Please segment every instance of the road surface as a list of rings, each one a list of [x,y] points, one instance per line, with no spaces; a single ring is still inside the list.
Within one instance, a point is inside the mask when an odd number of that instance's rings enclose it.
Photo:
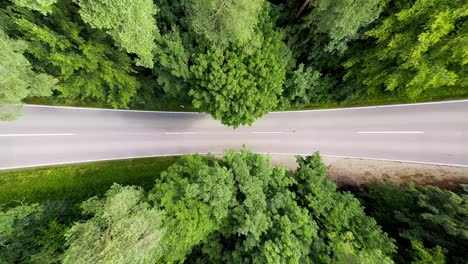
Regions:
[[[254,123],[253,127],[241,127],[235,130],[222,125],[207,114],[190,113],[100,110],[77,108],[37,106],[25,106],[24,115],[14,122],[0,122],[0,169],[4,169],[89,161],[189,153],[218,153],[227,148],[239,149],[245,144],[248,149],[258,152],[293,154],[309,154],[319,150],[322,155],[351,157],[468,166],[468,100],[402,105],[309,111],[269,113]]]

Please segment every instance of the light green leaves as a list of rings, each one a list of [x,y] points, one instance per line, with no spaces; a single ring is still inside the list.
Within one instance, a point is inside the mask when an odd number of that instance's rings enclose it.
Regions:
[[[463,1],[451,1],[419,0],[404,8],[399,10],[386,18],[377,26],[365,34],[374,38],[377,44],[374,48],[366,50],[362,56],[350,58],[344,65],[348,70],[344,78],[353,79],[373,90],[383,89],[403,94],[413,99],[420,97],[427,90],[440,90],[452,86],[457,86],[461,89],[468,89],[468,83],[465,78],[468,53],[467,22],[468,12]]]
[[[203,36],[216,45],[220,44],[225,46],[230,43],[241,45],[245,44],[253,38],[255,33],[256,27],[259,22],[259,17],[264,4],[264,0],[190,0],[188,6],[189,14],[188,18],[191,26],[195,32]]]
[[[39,11],[41,14],[46,15],[51,12],[52,12],[53,6],[58,0],[12,0],[13,3],[19,6],[27,8],[32,10]]]
[[[161,228],[163,212],[151,207],[146,200],[146,195],[140,188],[132,187],[124,187],[114,184],[103,199],[93,198],[83,203],[82,207],[85,213],[94,216],[85,222],[77,223],[66,233],[68,246],[62,262],[67,263],[139,263],[143,264],[157,261],[162,256],[162,249],[159,242],[165,231]]]
[[[17,105],[22,103],[20,101],[28,96],[47,96],[52,93],[52,89],[56,88],[58,80],[46,74],[34,72],[31,68],[30,62],[22,54],[28,47],[27,43],[23,41],[10,39],[0,27],[0,119],[9,120],[13,119],[18,115],[21,108]]]
[[[154,17],[158,10],[152,0],[74,0],[79,4],[80,8],[79,12],[84,21],[93,28],[103,29],[114,39],[118,46],[130,53],[134,53],[138,56],[137,65],[149,68],[153,67],[153,54],[156,48],[155,39],[159,34]]]

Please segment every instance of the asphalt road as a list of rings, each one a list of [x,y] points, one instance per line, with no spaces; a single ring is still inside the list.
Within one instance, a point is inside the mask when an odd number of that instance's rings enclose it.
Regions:
[[[224,126],[205,114],[187,113],[99,110],[93,110],[78,108],[61,108],[37,106],[26,106],[23,116],[13,122],[0,122],[0,169],[100,160],[201,152],[218,153],[227,148],[240,149],[244,143],[250,150],[258,152],[301,154],[308,154],[319,150],[323,155],[396,160],[468,166],[468,100],[446,102],[406,105],[273,113],[264,116],[251,127],[242,127],[235,130]]]

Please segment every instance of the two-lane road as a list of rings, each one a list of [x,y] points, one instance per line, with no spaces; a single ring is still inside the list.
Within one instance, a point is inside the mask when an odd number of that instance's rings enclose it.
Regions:
[[[207,115],[195,113],[183,113],[105,110],[60,107],[26,106],[23,116],[13,122],[0,122],[0,169],[100,160],[201,152],[217,153],[227,148],[241,148],[244,143],[251,150],[258,152],[304,154],[312,153],[318,150],[324,155],[397,160],[468,166],[468,100],[419,104],[309,111],[271,113],[256,121],[252,127],[242,127],[235,130],[224,126]]]

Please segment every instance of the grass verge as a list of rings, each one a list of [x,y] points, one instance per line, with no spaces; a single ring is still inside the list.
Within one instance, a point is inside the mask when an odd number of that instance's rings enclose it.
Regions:
[[[10,206],[19,202],[29,203],[42,202],[48,200],[66,200],[72,202],[78,202],[93,196],[103,194],[114,182],[126,185],[138,185],[148,190],[154,185],[154,180],[165,170],[179,158],[175,156],[169,157],[161,157],[111,161],[87,163],[36,168],[20,169],[16,170],[0,171],[0,205]]]
[[[447,89],[443,94],[442,92],[438,93],[430,92],[426,93],[415,99],[411,99],[405,96],[400,96],[392,94],[386,93],[382,93],[377,95],[369,96],[362,98],[354,98],[348,99],[342,102],[332,102],[316,103],[312,104],[302,107],[292,107],[286,110],[292,111],[295,110],[310,110],[317,109],[340,108],[352,107],[371,106],[385,105],[396,104],[403,104],[418,103],[451,100],[468,99],[468,90],[466,89],[447,88]]]
[[[113,107],[105,103],[101,103],[91,100],[82,100],[74,99],[76,100],[62,98],[50,97],[30,97],[23,99],[24,103],[41,105],[60,106],[83,107],[91,108],[95,108],[114,109]],[[144,106],[142,105],[138,105],[130,106],[129,109],[134,110],[161,111],[191,112],[198,112],[189,104],[183,103],[173,100],[164,100],[166,101],[155,102],[149,105]]]

